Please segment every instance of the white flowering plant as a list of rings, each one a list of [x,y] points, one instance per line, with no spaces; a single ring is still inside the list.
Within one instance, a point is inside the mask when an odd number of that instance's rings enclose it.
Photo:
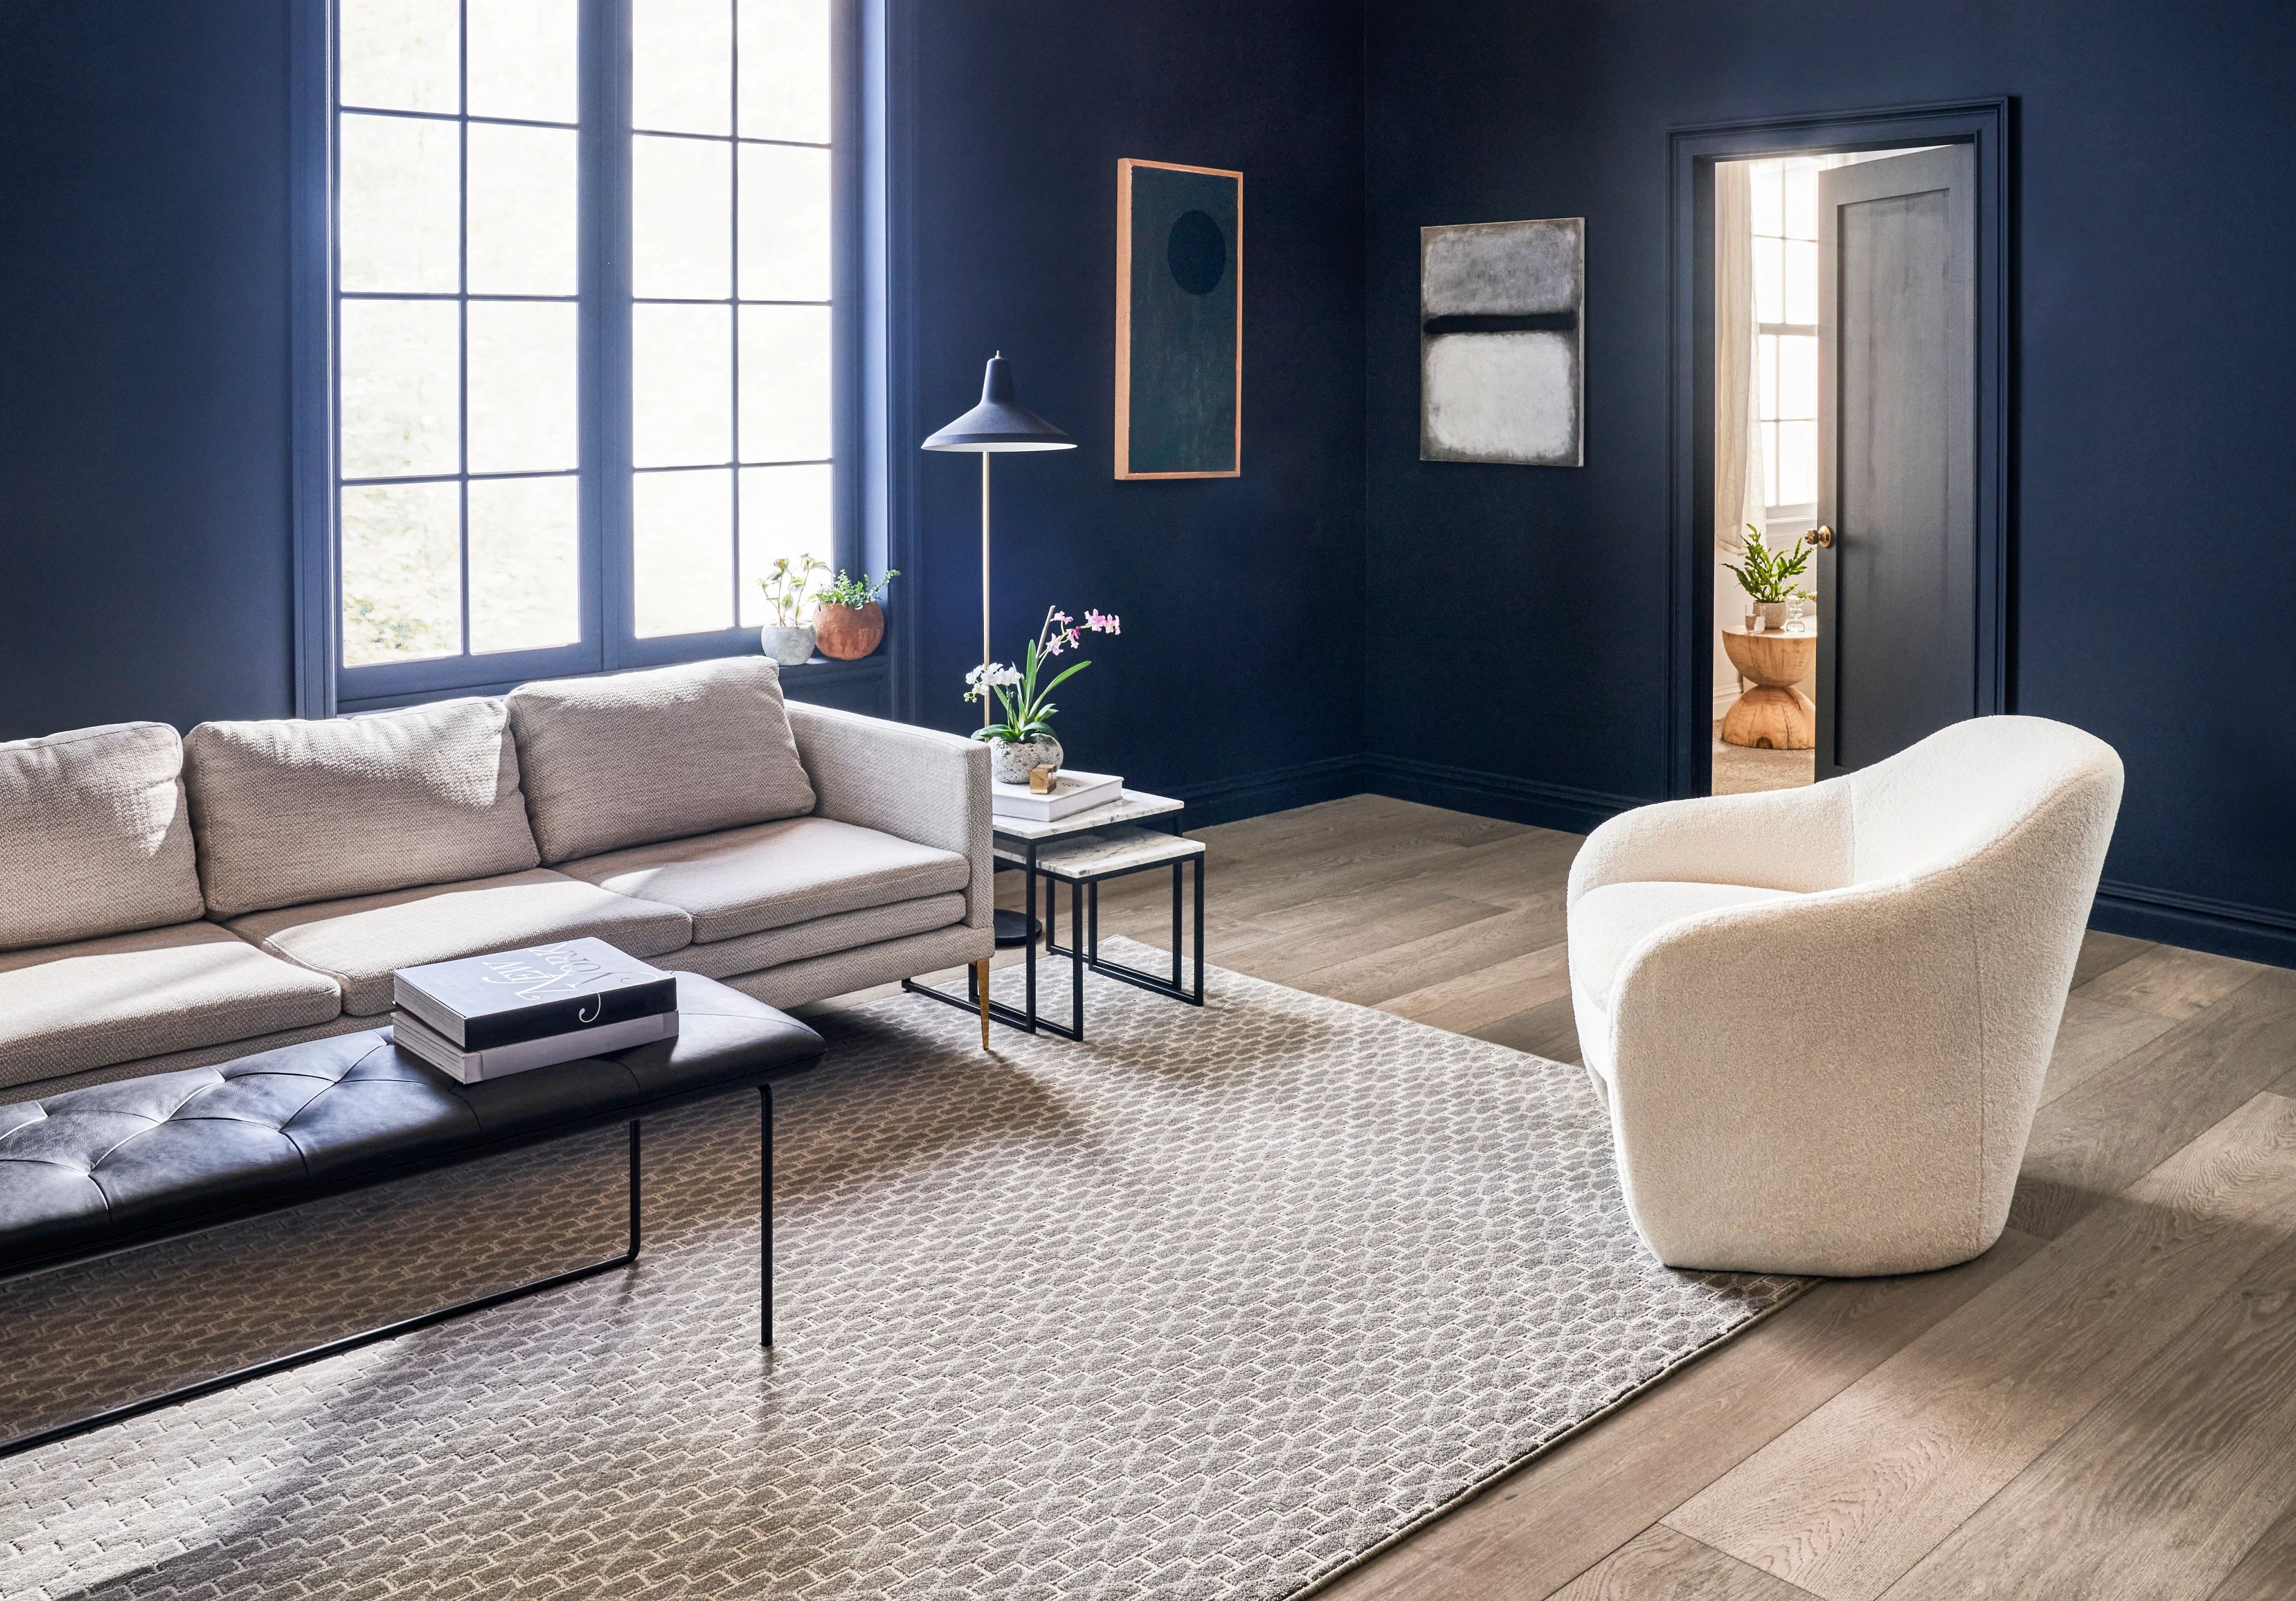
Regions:
[[[1062,683],[1092,664],[1088,659],[1074,662],[1039,686],[1039,675],[1049,661],[1081,645],[1086,632],[1113,636],[1120,633],[1120,619],[1089,608],[1080,628],[1069,614],[1050,607],[1037,638],[1029,644],[1019,666],[989,662],[967,673],[965,699],[986,702],[993,695],[1004,718],[976,732],[975,738],[1020,744],[1052,733],[1050,718],[1058,711],[1049,696]]]

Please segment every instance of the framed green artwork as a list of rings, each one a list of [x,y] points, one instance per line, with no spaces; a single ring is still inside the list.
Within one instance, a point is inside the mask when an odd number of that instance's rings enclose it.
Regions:
[[[1241,458],[1242,173],[1128,158],[1119,160],[1114,464],[1117,479],[1174,479],[1238,476]]]

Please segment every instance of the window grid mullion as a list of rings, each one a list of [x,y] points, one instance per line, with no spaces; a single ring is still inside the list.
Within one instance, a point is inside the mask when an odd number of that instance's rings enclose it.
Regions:
[[[468,244],[469,224],[468,0],[461,0],[458,8],[457,111],[458,188],[458,393],[459,479],[458,603],[461,654],[471,656],[470,469],[469,300]]]
[[[729,22],[728,127],[733,137],[727,144],[730,214],[729,240],[729,300],[733,308],[728,323],[728,335],[732,342],[729,366],[731,379],[729,455],[737,464],[741,454],[741,406],[742,385],[739,298],[741,286],[740,63],[741,51],[739,0],[726,0]],[[744,508],[740,467],[733,467],[729,481],[731,513],[728,529],[732,546],[729,554],[731,627],[741,627],[742,525]]]

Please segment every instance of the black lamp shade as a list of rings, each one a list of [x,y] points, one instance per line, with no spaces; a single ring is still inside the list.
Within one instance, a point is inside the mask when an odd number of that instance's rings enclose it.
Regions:
[[[1009,363],[999,353],[988,361],[980,403],[924,440],[922,447],[928,450],[980,453],[1047,450],[1075,448],[1075,442],[1068,434],[1018,404]]]

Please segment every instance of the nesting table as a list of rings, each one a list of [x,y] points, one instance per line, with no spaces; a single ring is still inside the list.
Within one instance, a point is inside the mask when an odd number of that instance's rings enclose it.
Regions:
[[[1203,844],[1177,833],[1181,800],[1128,789],[1114,801],[1048,823],[999,816],[993,824],[997,864],[1023,873],[1026,907],[1025,1004],[1018,1008],[991,998],[987,1008],[992,1020],[1029,1033],[1048,1032],[1077,1041],[1085,1039],[1084,977],[1086,970],[1189,1005],[1203,1005]],[[1168,978],[1102,956],[1098,935],[1098,887],[1104,881],[1166,867],[1171,871],[1171,971]],[[1039,1013],[1037,892],[1039,879],[1046,881],[1041,942],[1046,956],[1070,962],[1070,1021],[1065,1025]],[[980,1007],[978,971],[969,968],[964,997],[908,979],[904,988],[977,1014]],[[1184,982],[1184,911],[1193,899],[1192,981]],[[1069,888],[1070,943],[1060,943],[1057,899],[1062,884]],[[1193,896],[1184,894],[1185,880],[1193,872]],[[1142,825],[1151,818],[1172,830]]]

